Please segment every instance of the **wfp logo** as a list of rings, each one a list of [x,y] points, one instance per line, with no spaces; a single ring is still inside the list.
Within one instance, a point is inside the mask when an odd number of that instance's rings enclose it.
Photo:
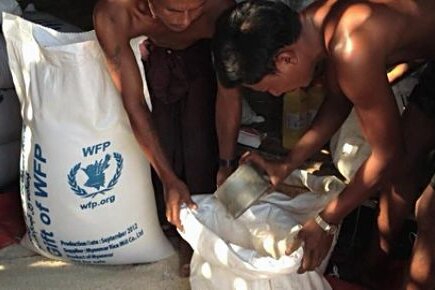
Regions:
[[[72,191],[77,195],[83,198],[93,198],[99,194],[104,194],[114,188],[118,181],[122,173],[123,165],[123,158],[121,154],[115,152],[112,157],[110,154],[106,154],[104,158],[95,160],[91,164],[84,165],[80,162],[74,165],[70,170],[68,176],[68,183]],[[98,145],[87,148],[83,150],[85,157],[98,153]],[[110,141],[99,145],[103,145],[103,152],[110,145]],[[109,181],[107,175],[112,176]],[[88,148],[96,148],[95,150],[91,150]]]

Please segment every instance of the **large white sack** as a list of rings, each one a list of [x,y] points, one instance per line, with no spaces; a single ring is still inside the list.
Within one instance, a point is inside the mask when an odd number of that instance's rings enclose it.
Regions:
[[[0,90],[0,144],[8,143],[14,141],[19,140],[21,135],[21,129],[22,121],[21,123],[20,104],[18,98],[14,89]]]
[[[331,289],[323,275],[329,259],[329,254],[317,270],[301,274],[296,273],[303,255],[302,246],[289,256],[281,256],[276,259],[258,252],[255,246],[257,238],[254,232],[258,229],[279,229],[279,234],[283,231],[288,231],[297,224],[301,224],[321,211],[327,203],[344,189],[345,185],[335,177],[316,177],[304,171],[297,170],[284,182],[291,184],[307,186],[311,191],[292,199],[280,193],[273,193],[266,196],[245,212],[242,216],[235,220],[231,216],[214,196],[192,196],[199,208],[193,211],[186,208],[181,210],[181,217],[184,227],[184,232],[180,234],[194,248],[194,254],[190,265],[191,269],[190,283],[193,290],[243,289],[248,290],[283,289],[295,290],[318,289]]]
[[[0,187],[5,186],[17,180],[19,175],[19,166],[20,146],[20,142],[21,141],[18,140],[7,143],[0,144]]]
[[[157,216],[149,164],[134,137],[119,95],[108,74],[103,55],[93,31],[85,33],[62,33],[37,25],[15,16],[3,14],[3,31],[6,39],[10,65],[16,90],[20,100],[23,120],[23,132],[21,154],[21,194],[26,222],[28,229],[27,236],[36,251],[48,257],[97,264],[139,263],[158,260],[173,254],[173,249],[161,231]],[[140,58],[138,47],[140,39],[135,39],[132,43],[139,64]],[[149,104],[149,97],[145,84],[144,91]]]

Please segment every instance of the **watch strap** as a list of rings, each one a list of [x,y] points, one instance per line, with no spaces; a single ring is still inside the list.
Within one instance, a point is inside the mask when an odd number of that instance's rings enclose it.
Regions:
[[[330,235],[334,235],[337,231],[338,230],[338,226],[336,225],[330,224],[325,221],[320,215],[317,215],[315,218],[315,222],[318,224],[321,229]]]
[[[230,168],[232,168],[237,167],[238,163],[238,159],[234,158],[235,159],[219,159],[219,167]]]

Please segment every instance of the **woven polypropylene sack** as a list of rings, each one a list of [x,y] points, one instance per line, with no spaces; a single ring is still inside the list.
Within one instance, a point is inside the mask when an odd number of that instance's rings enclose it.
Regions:
[[[3,27],[13,79],[20,102],[23,121],[20,173],[21,194],[27,228],[26,241],[38,252],[48,257],[94,264],[115,264],[149,262],[165,258],[173,253],[173,249],[161,230],[158,221],[150,173],[150,166],[134,137],[119,94],[109,76],[103,55],[94,32],[78,33],[63,33],[35,24],[13,15],[3,14]],[[138,63],[140,62],[139,39],[134,39],[132,43]],[[145,84],[144,91],[149,104],[149,97]]]
[[[192,290],[218,290],[222,289],[271,290],[285,289],[298,290],[312,289],[327,290],[331,289],[323,275],[332,250],[332,246],[327,256],[316,270],[301,274],[297,273],[303,254],[302,246],[288,256],[282,254],[275,257],[271,255],[281,241],[282,235],[288,233],[295,226],[303,224],[319,212],[344,189],[345,184],[333,176],[318,177],[301,170],[296,170],[285,180],[286,184],[305,186],[308,191],[292,199],[281,193],[272,193],[265,196],[251,207],[238,218],[234,219],[220,202],[214,196],[198,195],[192,197],[199,207],[195,210],[183,208],[180,215],[184,226],[184,232],[180,232],[181,236],[190,244],[194,251],[193,257],[190,265],[191,270],[190,281]],[[334,236],[334,246],[338,233]],[[266,255],[265,248],[269,248]]]

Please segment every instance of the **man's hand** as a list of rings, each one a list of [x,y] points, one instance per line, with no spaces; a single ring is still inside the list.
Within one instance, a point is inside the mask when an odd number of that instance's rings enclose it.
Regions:
[[[310,219],[304,224],[302,229],[298,232],[297,240],[303,243],[303,247],[304,253],[300,268],[298,269],[298,273],[301,274],[307,271],[311,271],[318,267],[327,255],[332,243],[333,235],[331,235],[326,232],[316,223],[314,219]]]
[[[184,203],[190,208],[194,209],[198,206],[191,200],[190,194],[186,185],[179,179],[175,179],[175,180],[169,183],[165,184],[164,189],[165,193],[166,209],[166,215],[168,222],[169,222],[176,226],[179,230],[184,231],[183,227],[181,223],[179,214],[180,212],[180,206]]]
[[[295,168],[290,164],[283,159],[269,160],[266,159],[257,153],[253,152],[247,152],[240,158],[240,163],[250,162],[254,164],[259,168],[264,170],[266,172],[270,179],[272,186],[275,186],[282,182]]]

